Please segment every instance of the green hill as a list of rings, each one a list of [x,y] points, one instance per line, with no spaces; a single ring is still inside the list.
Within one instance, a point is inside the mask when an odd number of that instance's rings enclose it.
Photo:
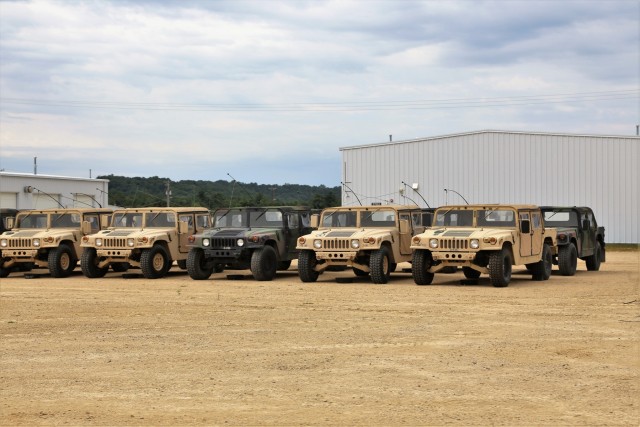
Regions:
[[[175,181],[155,176],[147,178],[141,177],[129,177],[110,175],[96,177],[109,180],[109,201],[111,205],[123,207],[134,207],[167,206],[167,200],[166,191],[168,186],[171,192],[170,201],[170,206],[199,206],[213,209],[221,207],[238,206],[301,205],[320,209],[329,206],[339,206],[341,201],[340,187],[313,186],[293,184],[273,185],[220,180],[216,181],[189,180]]]

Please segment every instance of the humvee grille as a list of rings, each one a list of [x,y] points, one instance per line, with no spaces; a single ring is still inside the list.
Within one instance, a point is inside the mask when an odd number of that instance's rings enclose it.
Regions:
[[[214,248],[227,248],[236,247],[237,245],[237,239],[233,238],[221,238],[217,237],[211,239],[211,247]]]
[[[30,239],[18,238],[14,238],[12,239],[8,239],[8,247],[11,248],[30,248],[32,244],[32,240]]]
[[[327,240],[323,240],[323,249],[349,249],[350,247],[350,240],[348,239],[325,239]]]
[[[126,239],[122,238],[107,238],[103,239],[103,247],[112,248],[117,248],[126,247]]]
[[[439,247],[443,249],[464,250],[469,248],[468,241],[469,240],[465,239],[445,238],[447,239],[440,239],[439,243]]]

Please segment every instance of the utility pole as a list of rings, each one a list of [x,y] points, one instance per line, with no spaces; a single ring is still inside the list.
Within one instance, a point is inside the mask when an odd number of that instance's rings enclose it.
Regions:
[[[166,190],[165,194],[166,194],[167,207],[170,207],[171,190],[170,187],[170,181],[167,181],[166,186]]]

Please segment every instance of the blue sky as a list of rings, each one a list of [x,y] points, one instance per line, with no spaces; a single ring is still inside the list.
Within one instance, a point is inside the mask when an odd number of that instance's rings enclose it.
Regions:
[[[340,185],[340,147],[401,140],[487,129],[621,135],[632,135],[640,121],[640,1],[243,1],[94,1],[0,1],[0,168],[9,172],[33,172],[33,158],[38,157],[38,173],[86,177],[90,175],[159,176],[174,179],[230,180],[228,173],[242,182]]]

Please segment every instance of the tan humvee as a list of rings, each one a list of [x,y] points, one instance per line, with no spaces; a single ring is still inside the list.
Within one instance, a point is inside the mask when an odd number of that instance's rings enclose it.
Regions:
[[[385,205],[381,206],[336,207],[323,209],[317,225],[312,219],[312,227],[319,227],[315,231],[298,239],[298,268],[299,276],[303,282],[314,282],[323,271],[330,267],[351,267],[356,275],[365,276],[369,274],[373,283],[387,283],[397,264],[411,260],[410,244],[412,236],[423,231],[422,216],[424,210],[416,206]]]
[[[118,265],[117,271],[124,271],[130,266],[139,267],[146,278],[153,279],[164,277],[171,267],[173,261],[177,261],[180,268],[186,269],[186,261],[189,250],[188,241],[189,236],[210,225],[210,212],[205,208],[183,207],[155,207],[153,208],[139,208],[123,209],[114,211],[111,226],[105,230],[83,237],[81,245],[84,248],[81,265],[84,275],[89,278],[104,277],[110,265]]]
[[[544,228],[543,217],[539,207],[530,205],[462,205],[441,207],[436,210],[432,227],[413,238],[411,248],[413,249],[412,270],[414,281],[420,285],[426,285],[432,282],[435,273],[448,266],[460,266],[468,279],[477,279],[482,273],[489,274],[492,284],[497,287],[509,286],[513,265],[526,265],[536,280],[546,280],[550,277],[553,258],[553,249],[556,245],[556,228]]]
[[[66,209],[25,210],[18,213],[15,219],[9,219],[8,228],[12,229],[3,233],[0,237],[0,248],[2,252],[2,258],[0,262],[0,277],[7,277],[11,271],[24,270],[30,270],[34,266],[48,268],[52,276],[57,278],[70,276],[77,264],[82,251],[80,244],[83,234],[94,233],[108,226],[112,212],[109,208]]]

